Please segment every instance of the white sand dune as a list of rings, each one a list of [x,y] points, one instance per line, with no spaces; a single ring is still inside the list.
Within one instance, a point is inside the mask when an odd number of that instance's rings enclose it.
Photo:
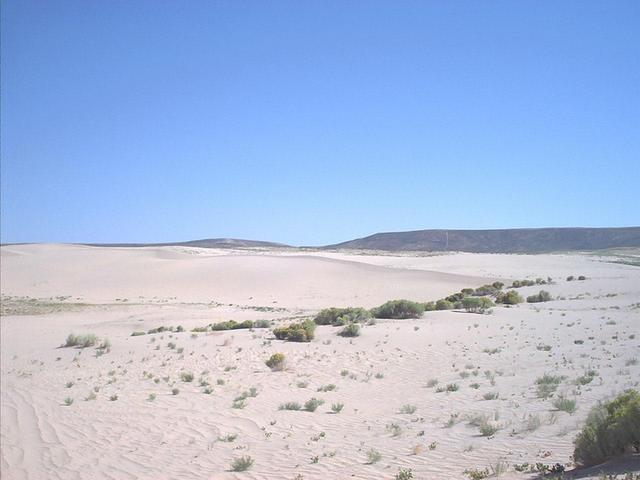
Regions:
[[[464,470],[506,463],[510,468],[503,478],[525,478],[512,470],[515,463],[570,463],[573,439],[593,404],[640,383],[640,327],[640,268],[608,263],[587,255],[495,255],[381,256],[324,252],[290,253],[209,250],[182,248],[98,248],[63,245],[2,246],[2,294],[45,299],[70,296],[57,311],[40,315],[9,315],[1,317],[1,470],[3,479],[262,479],[393,478],[400,468],[411,468],[416,479],[465,478]],[[549,277],[557,282],[544,288],[559,299],[542,304],[522,304],[512,308],[496,307],[490,315],[480,315],[449,311],[429,312],[417,320],[381,320],[354,339],[338,337],[334,327],[319,327],[312,343],[286,343],[274,340],[268,329],[242,330],[191,335],[190,328],[225,319],[274,319],[278,324],[327,306],[354,305],[373,306],[393,298],[431,300],[496,279]],[[555,411],[550,401],[536,396],[535,379],[547,372],[565,376],[557,391],[577,400],[578,410],[572,414]],[[98,356],[95,349],[58,348],[69,332],[95,334],[112,342],[110,352]],[[305,402],[313,396],[326,402],[314,412],[278,410],[282,402]],[[483,414],[500,429],[492,437],[482,437],[469,420]],[[180,323],[188,331],[131,337],[133,331]],[[263,362],[275,351],[287,355],[287,369],[272,373]],[[249,454],[255,462],[247,472],[229,472],[233,458]],[[255,386],[257,396],[245,398],[245,408],[231,408],[235,398]],[[590,383],[577,386],[575,380],[589,369],[598,372]],[[368,465],[367,451],[379,450],[381,460]],[[567,275],[587,275],[585,282],[565,282]],[[453,384],[459,390],[437,393],[437,387]],[[333,403],[344,403],[341,414],[329,413]],[[539,291],[540,286],[519,289],[524,296]],[[413,414],[400,413],[403,404],[417,407]],[[192,382],[181,381],[184,371],[195,374]],[[210,383],[211,394],[204,393],[200,378]],[[325,385],[336,385],[333,391],[317,391]],[[497,399],[483,400],[491,391],[498,394]],[[238,436],[231,443],[221,440],[228,435]],[[428,387],[429,379],[438,379],[438,386]],[[639,471],[637,461],[627,468]],[[27,310],[34,306],[22,298]]]

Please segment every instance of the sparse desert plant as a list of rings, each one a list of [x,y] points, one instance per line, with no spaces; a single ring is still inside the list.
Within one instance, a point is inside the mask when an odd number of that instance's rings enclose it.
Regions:
[[[232,408],[237,409],[242,409],[246,407],[247,403],[245,397],[241,396],[236,398],[235,398],[232,404]]]
[[[109,398],[110,401],[117,401],[119,398],[117,394],[112,394]]]
[[[627,390],[612,400],[598,405],[591,410],[587,418],[585,425],[575,440],[574,458],[579,465],[588,466],[599,464],[615,456],[629,452],[640,450],[640,394],[635,390]]]
[[[490,476],[490,472],[488,468],[486,468],[481,470],[479,469],[468,469],[464,471],[464,474],[468,476],[471,480],[482,480]]]
[[[205,386],[204,390],[203,388],[203,393],[205,394],[209,394],[213,393],[213,388],[209,386]]]
[[[97,337],[93,334],[77,335],[70,333],[62,347],[73,347],[86,348],[95,345],[97,341]]]
[[[481,314],[487,312],[488,309],[494,306],[494,304],[489,298],[483,297],[466,297],[461,300],[463,308],[470,313],[479,313]]]
[[[356,337],[360,335],[360,327],[357,323],[352,323],[347,325],[337,334],[343,337]]]
[[[387,425],[386,426],[386,430],[391,433],[392,437],[397,437],[401,435],[402,431],[402,429],[399,424],[395,423],[391,423]]]
[[[427,387],[430,388],[431,388],[437,385],[439,380],[434,378],[427,381]]]
[[[558,410],[566,412],[570,414],[574,413],[577,409],[577,401],[574,399],[570,399],[563,395],[560,395],[552,401],[552,405]]]
[[[329,385],[325,385],[318,387],[317,391],[320,392],[326,392],[333,391],[336,389],[336,385],[334,384],[327,384]]]
[[[209,327],[214,331],[220,331],[242,329],[249,329],[254,328],[254,321],[248,320],[241,322],[237,322],[233,320],[228,320],[230,321],[220,322],[215,324],[211,324]]]
[[[243,457],[235,458],[232,462],[231,467],[231,471],[238,472],[242,472],[248,470],[254,464],[254,460],[249,456],[241,456]]]
[[[528,296],[527,299],[527,303],[535,303],[546,302],[552,300],[552,296],[548,292],[544,290],[540,290],[539,294]]]
[[[480,434],[485,437],[492,436],[499,430],[497,426],[488,423],[484,423],[478,427],[479,429]]]
[[[582,375],[576,379],[576,384],[579,385],[586,385],[592,382],[595,377],[597,376],[597,372],[594,370],[588,370]]]
[[[400,410],[400,413],[405,414],[412,414],[416,412],[417,408],[415,405],[407,404],[406,404],[402,406]]]
[[[398,480],[411,480],[414,478],[413,473],[411,469],[400,468],[398,472],[393,479]]]
[[[315,322],[311,320],[306,320],[303,322],[290,324],[290,325],[273,329],[273,334],[277,339],[295,342],[309,342],[313,339],[316,326]]]
[[[366,456],[367,454],[367,464],[374,464],[381,460],[382,456],[379,451],[373,448],[372,448],[367,451]]]
[[[454,383],[450,384],[449,383],[446,387],[446,391],[449,392],[454,392],[459,390],[459,388],[458,384]]]
[[[274,353],[265,363],[271,370],[276,371],[280,371],[284,369],[286,359],[284,353]]]
[[[181,391],[177,388],[173,388],[172,391],[172,395],[174,395],[174,396],[179,394],[180,392]]]
[[[402,299],[400,300],[391,300],[376,308],[371,311],[374,317],[378,318],[397,319],[420,318],[424,312],[424,306],[420,303]]]
[[[279,410],[288,410],[297,411],[301,410],[302,406],[297,402],[287,402],[279,406]]]
[[[483,399],[486,400],[493,400],[497,399],[499,395],[498,392],[487,392],[483,394]]]
[[[148,401],[152,402],[153,401],[156,399],[157,395],[154,393],[150,393],[148,397]]]
[[[187,383],[192,382],[194,378],[194,374],[191,372],[182,372],[180,376],[182,381]]]
[[[218,441],[230,443],[236,440],[237,436],[237,434],[227,434],[227,435],[219,437],[218,436]]]
[[[74,399],[70,397],[66,397],[64,400],[64,405],[67,406],[71,406],[73,404],[74,400]]]
[[[91,390],[87,396],[84,400],[87,401],[95,400],[97,397],[95,392]]]
[[[545,373],[543,376],[536,379],[536,384],[537,396],[541,398],[546,399],[552,396],[555,392],[561,382],[565,378],[562,376],[558,376]]]
[[[518,292],[514,290],[510,290],[506,292],[501,292],[497,294],[495,302],[498,304],[513,305],[518,304],[523,302],[525,300],[518,293]]]
[[[315,398],[316,397],[313,397],[306,402],[305,402],[304,406],[304,410],[308,411],[309,412],[314,412],[317,408],[323,404],[324,404],[324,400]]]
[[[435,305],[435,309],[440,311],[445,310],[450,310],[454,308],[454,303],[446,299],[441,299],[437,301]]]
[[[314,322],[318,325],[328,325],[339,326],[346,325],[350,323],[363,322],[371,318],[371,313],[367,310],[363,308],[329,308],[321,310],[314,319]]]
[[[331,409],[332,413],[337,414],[341,412],[344,406],[344,403],[333,403],[331,407]]]
[[[142,331],[135,331],[131,333],[132,338],[133,337],[137,336],[141,336],[146,335],[146,332]]]
[[[525,432],[532,432],[538,429],[541,425],[541,420],[539,415],[529,415],[527,418],[524,428]]]

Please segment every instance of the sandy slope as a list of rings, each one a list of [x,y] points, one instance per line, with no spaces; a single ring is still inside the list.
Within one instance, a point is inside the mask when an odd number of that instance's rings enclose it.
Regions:
[[[3,479],[121,479],[296,478],[392,478],[400,467],[411,468],[416,478],[464,478],[464,469],[527,462],[570,462],[573,438],[593,403],[640,383],[640,342],[640,268],[601,262],[587,255],[488,255],[388,256],[312,253],[238,252],[177,248],[111,249],[57,245],[2,247],[2,294],[37,297],[72,296],[66,300],[100,305],[59,308],[56,313],[1,317],[1,470]],[[308,345],[274,341],[268,330],[226,332],[192,335],[188,332],[131,337],[130,332],[162,325],[198,326],[222,319],[279,319],[312,313],[319,308],[334,305],[374,305],[395,297],[428,300],[497,278],[532,278],[549,276],[558,281],[546,289],[565,300],[497,309],[490,315],[432,311],[419,320],[384,320],[363,329],[362,336],[352,340],[336,336],[333,327],[318,327],[316,339]],[[550,401],[537,398],[534,383],[545,371],[566,376],[558,390],[579,402],[575,414],[554,411]],[[92,332],[112,342],[111,352],[97,357],[94,349],[56,348],[70,332]],[[277,410],[281,402],[304,402],[313,396],[326,401],[315,413]],[[484,413],[501,429],[491,438],[482,437],[467,419]],[[270,372],[263,361],[278,350],[289,357],[285,372]],[[249,454],[256,462],[247,473],[227,472],[233,458]],[[258,396],[246,398],[244,408],[231,408],[235,397],[254,386]],[[438,386],[456,383],[460,389],[448,393],[427,387],[429,379],[438,379]],[[598,373],[588,385],[577,386],[574,380],[590,368]],[[368,465],[366,452],[373,448],[381,452],[381,461]],[[329,414],[331,403],[345,403],[341,414]],[[585,282],[565,282],[570,274],[590,277]],[[199,378],[211,382],[212,394],[204,394]],[[413,414],[398,413],[405,403],[417,407]],[[194,382],[182,382],[181,372],[194,372]],[[335,391],[317,392],[319,386],[335,384]],[[232,443],[218,440],[230,433],[238,436]],[[498,392],[498,399],[483,400],[487,392]],[[520,290],[524,296],[540,289],[532,287]],[[84,400],[96,386],[96,400]],[[526,427],[538,420],[539,427],[529,432]],[[510,470],[504,477],[524,478]],[[71,406],[62,405],[66,397],[74,398]]]

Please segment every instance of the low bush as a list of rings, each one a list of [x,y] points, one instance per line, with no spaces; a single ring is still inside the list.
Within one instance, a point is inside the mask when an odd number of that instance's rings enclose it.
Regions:
[[[484,313],[495,304],[488,298],[484,297],[467,297],[462,300],[462,305],[464,309],[468,312],[473,313]]]
[[[532,280],[517,280],[512,282],[511,288],[518,288],[537,285],[536,284],[536,282]]]
[[[574,456],[576,463],[585,466],[595,465],[603,462],[614,456],[635,451],[640,451],[640,394],[635,390],[628,390],[609,402],[604,403],[593,408],[587,418],[585,426],[575,439],[575,445]]]
[[[242,472],[247,470],[253,465],[254,461],[250,456],[243,456],[233,460],[231,466],[231,470],[235,472]]]
[[[360,335],[360,326],[357,324],[353,323],[348,325],[347,325],[337,334],[344,337],[356,337]]]
[[[273,329],[273,333],[277,339],[295,342],[310,342],[314,337],[316,325],[313,320],[305,320],[304,322],[291,324],[285,327],[280,327]]]
[[[552,404],[557,410],[564,411],[570,414],[574,413],[577,409],[577,403],[575,399],[570,399],[562,395],[560,395],[552,401]]]
[[[326,325],[341,326],[356,322],[362,322],[371,318],[371,314],[367,309],[357,307],[359,308],[330,308],[321,310],[314,319],[314,322],[318,325]]]
[[[237,322],[233,320],[228,320],[230,321],[221,322],[211,325],[211,329],[214,331],[232,330],[239,329],[249,329],[254,327],[253,323],[250,319],[242,322]]]
[[[527,297],[527,303],[535,303],[546,302],[552,300],[552,298],[548,291],[542,290],[538,293],[538,294],[530,296]]]
[[[279,371],[284,369],[285,361],[285,355],[281,353],[274,353],[265,363],[270,369],[275,371]]]
[[[424,306],[420,303],[402,299],[400,300],[391,300],[372,310],[373,316],[377,318],[396,319],[400,319],[417,318],[421,317],[424,312]]]
[[[498,304],[514,305],[522,302],[525,300],[514,290],[510,290],[498,293],[495,302]]]
[[[427,302],[423,304],[423,308],[425,312],[428,311],[432,311],[436,310],[436,306],[435,302]]]
[[[314,412],[317,408],[323,404],[324,404],[324,400],[318,399],[314,397],[304,403],[304,410],[308,411],[309,412]]]
[[[93,334],[77,335],[73,334],[69,334],[63,346],[64,347],[72,347],[76,346],[80,348],[86,348],[95,345],[97,341],[97,337]]]
[[[445,299],[441,299],[436,302],[435,306],[436,310],[450,310],[454,308],[454,304],[450,301]]]
[[[493,285],[484,285],[475,289],[472,295],[475,296],[482,296],[495,295],[501,290],[497,288]]]

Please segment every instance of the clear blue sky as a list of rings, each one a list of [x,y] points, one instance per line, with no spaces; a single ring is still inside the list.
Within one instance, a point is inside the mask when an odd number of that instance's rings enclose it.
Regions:
[[[1,236],[3,242],[146,242],[218,237],[262,239],[297,244],[327,244],[373,233],[428,228],[490,228],[550,226],[624,226],[640,224],[640,1],[625,1],[238,1],[54,1],[3,0],[2,5],[2,189]]]

